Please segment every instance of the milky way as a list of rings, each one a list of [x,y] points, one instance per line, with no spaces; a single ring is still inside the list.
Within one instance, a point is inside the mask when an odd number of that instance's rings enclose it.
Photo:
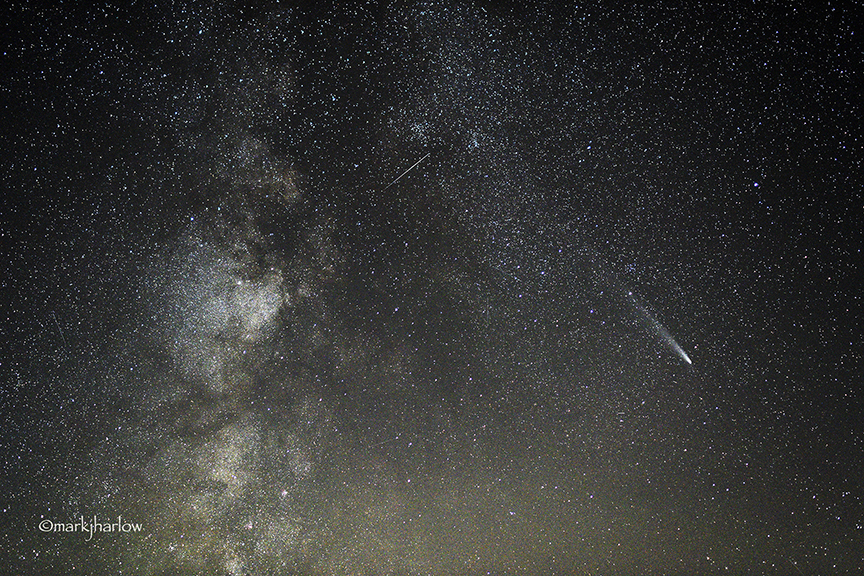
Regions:
[[[861,111],[860,10],[836,7],[634,7],[403,2],[379,6],[242,7],[208,2],[120,7],[11,7],[5,36],[2,233],[4,253],[0,418],[4,495],[0,544],[9,573],[189,575],[773,574],[854,572],[864,568],[861,395],[860,216]],[[82,534],[81,517],[138,524],[141,530]]]

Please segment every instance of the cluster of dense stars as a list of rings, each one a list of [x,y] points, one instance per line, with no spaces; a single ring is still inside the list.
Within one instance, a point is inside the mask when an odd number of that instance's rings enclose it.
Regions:
[[[137,5],[15,3],[4,9],[0,229],[3,251],[0,386],[0,453],[3,459],[0,552],[15,574],[365,575],[788,574],[852,573],[864,569],[864,431],[860,377],[862,353],[862,72],[861,9],[847,6],[626,7],[607,4],[419,2],[239,6],[215,1]],[[141,530],[84,533],[85,522],[120,518]]]

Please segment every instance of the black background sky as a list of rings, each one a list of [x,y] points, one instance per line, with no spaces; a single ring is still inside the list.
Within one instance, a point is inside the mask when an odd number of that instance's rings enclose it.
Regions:
[[[0,554],[17,574],[828,574],[864,570],[864,427],[862,381],[862,8],[844,4],[667,5],[442,3],[290,3],[243,6],[214,3],[26,4],[5,7],[2,16],[2,129],[0,433],[3,462]],[[41,532],[40,523],[119,517],[142,525],[140,534]]]

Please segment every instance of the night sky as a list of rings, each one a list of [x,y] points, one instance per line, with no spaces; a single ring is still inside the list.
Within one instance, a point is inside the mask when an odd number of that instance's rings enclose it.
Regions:
[[[831,574],[864,571],[864,310],[862,304],[864,9],[847,4],[783,3],[633,7],[627,4],[408,2],[302,2],[248,6],[176,2],[99,4],[18,2],[0,13],[0,183],[0,339],[0,559],[10,574],[303,575]],[[141,529],[83,530],[95,518]]]

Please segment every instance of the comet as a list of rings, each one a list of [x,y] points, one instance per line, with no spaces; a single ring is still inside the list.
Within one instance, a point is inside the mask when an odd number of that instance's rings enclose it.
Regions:
[[[670,336],[667,341],[674,351],[686,362],[692,366],[692,361],[686,353],[674,339]]]
[[[634,306],[648,321],[651,325],[654,331],[667,345],[670,349],[689,365],[692,365],[692,361],[687,354],[662,324],[644,307],[635,299],[632,292],[628,292],[627,297]]]

